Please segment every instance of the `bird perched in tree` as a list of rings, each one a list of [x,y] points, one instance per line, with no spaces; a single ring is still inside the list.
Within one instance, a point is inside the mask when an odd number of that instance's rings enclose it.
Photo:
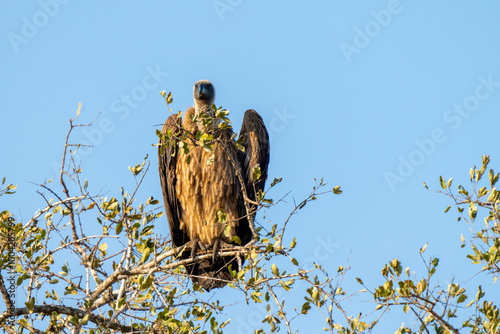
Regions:
[[[263,121],[258,113],[250,109],[245,112],[238,142],[234,140],[234,134],[231,126],[221,126],[222,121],[216,117],[216,109],[212,107],[215,97],[214,86],[208,81],[202,80],[195,83],[193,95],[195,105],[187,110],[183,119],[176,115],[169,116],[163,127],[159,145],[159,171],[166,213],[174,246],[189,248],[193,258],[199,250],[212,250],[213,257],[188,266],[187,269],[193,280],[208,291],[215,287],[223,287],[232,277],[227,267],[231,263],[233,271],[239,269],[235,256],[227,257],[216,256],[221,247],[247,244],[253,238],[249,220],[254,210],[257,193],[264,188],[269,162],[269,137]],[[208,145],[199,145],[202,138],[208,139]],[[183,252],[183,257],[188,257],[187,252]]]

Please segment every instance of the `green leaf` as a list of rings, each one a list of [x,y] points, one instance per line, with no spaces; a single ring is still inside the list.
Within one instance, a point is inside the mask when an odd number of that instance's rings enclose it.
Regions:
[[[471,219],[471,220],[475,220],[475,219],[477,215],[477,208],[475,204],[473,203],[475,202],[471,202],[469,208],[469,215]]]
[[[76,115],[79,116],[81,108],[81,102],[78,103],[78,108],[76,112]]]
[[[226,214],[224,210],[220,209],[216,211],[216,215],[214,221],[215,223],[224,224],[227,222],[226,218]]]
[[[341,190],[339,185],[335,186],[333,189],[333,193],[336,194],[342,194],[343,191]]]
[[[236,142],[236,147],[239,151],[244,152],[245,152],[245,147],[238,142]]]
[[[441,184],[442,189],[446,189],[446,184],[444,179],[441,175],[439,178],[440,186]]]
[[[141,260],[142,263],[146,263],[146,262],[149,258],[151,251],[152,250],[148,247],[146,247],[143,252]]]
[[[488,197],[487,201],[490,202],[494,202],[499,198],[500,192],[500,191],[497,190],[496,187],[493,187],[491,190],[490,195]]]
[[[31,311],[34,307],[35,303],[35,298],[33,297],[29,300],[31,301],[26,302],[25,304],[27,308]]]
[[[261,171],[260,164],[256,164],[252,169],[252,179],[254,182],[260,179],[261,177]]]
[[[481,285],[479,285],[477,294],[476,295],[476,302],[480,302],[479,301],[485,294],[482,290],[482,289]]]
[[[262,293],[257,291],[251,293],[251,297],[254,301],[258,303],[262,303],[262,302],[259,297],[260,295],[261,297]]]
[[[233,236],[232,238],[232,242],[234,242],[239,245],[241,245],[241,241],[240,237],[236,236]]]
[[[116,233],[117,235],[120,234],[123,228],[123,223],[119,223],[117,224],[116,225]]]
[[[118,300],[117,307],[117,309],[119,309],[125,304],[126,298],[127,297],[122,297],[122,298]]]
[[[276,265],[277,264],[272,264],[271,269],[271,270],[273,274],[273,275],[278,276],[279,276],[279,271]]]
[[[423,254],[425,251],[427,247],[428,243],[426,243],[420,250],[420,254]]]
[[[106,243],[101,243],[98,248],[103,252],[105,252],[107,250],[108,246],[108,244]]]
[[[282,180],[281,176],[280,178],[275,178],[271,184],[271,188],[272,187],[281,182]]]
[[[307,314],[308,312],[311,308],[310,304],[311,303],[307,302],[302,305],[301,314]]]
[[[224,232],[223,232],[226,237],[229,237],[230,236],[231,228],[231,227],[228,223],[224,228]]]
[[[134,167],[129,166],[129,170],[133,173],[134,176],[138,175],[142,170],[143,168],[144,167],[139,164],[138,164]]]
[[[473,180],[476,173],[476,168],[474,165],[474,167],[470,169],[470,178],[471,182]]]

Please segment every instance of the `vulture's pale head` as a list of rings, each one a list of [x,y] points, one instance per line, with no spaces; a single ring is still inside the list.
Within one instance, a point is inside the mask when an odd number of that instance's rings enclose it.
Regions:
[[[196,82],[194,86],[193,95],[195,106],[195,110],[197,115],[201,113],[201,112],[205,112],[213,116],[213,111],[211,108],[215,98],[215,90],[211,82],[205,80],[201,80]]]

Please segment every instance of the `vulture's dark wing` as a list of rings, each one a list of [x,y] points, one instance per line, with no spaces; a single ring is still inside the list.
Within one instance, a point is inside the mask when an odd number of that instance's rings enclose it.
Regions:
[[[245,112],[239,138],[244,137],[243,146],[246,148],[244,152],[239,151],[239,158],[246,184],[247,194],[250,199],[255,200],[255,195],[259,190],[263,190],[267,178],[269,158],[269,136],[263,121],[260,115],[254,110],[250,109]],[[253,169],[258,164],[260,165],[261,173],[261,177],[257,180],[253,180]]]
[[[160,144],[158,147],[159,173],[164,202],[165,210],[169,224],[173,244],[178,247],[189,241],[188,236],[180,228],[180,220],[182,212],[176,193],[176,168],[178,156],[176,136],[180,133],[181,119],[175,115],[171,115],[166,121],[161,132],[168,137],[170,131],[170,139],[166,141],[160,139]]]

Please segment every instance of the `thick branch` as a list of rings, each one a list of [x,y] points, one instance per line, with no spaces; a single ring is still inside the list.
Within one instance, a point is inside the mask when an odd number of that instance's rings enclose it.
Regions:
[[[27,308],[15,308],[15,316],[27,315],[28,314],[33,313],[50,315],[53,311],[59,314],[64,314],[68,315],[77,316],[81,319],[87,314],[89,315],[89,320],[97,325],[104,325],[108,328],[126,333],[136,331],[132,326],[123,325],[117,322],[112,322],[110,323],[108,319],[103,316],[98,315],[86,312],[75,308],[58,305],[35,305],[31,310]],[[0,315],[0,323],[4,323],[9,316],[10,315],[5,312]]]
[[[16,334],[16,331],[12,329],[13,328],[9,326],[9,325],[4,322],[2,322],[1,325],[6,332],[10,334]]]
[[[4,279],[3,281],[3,277],[0,272],[0,290],[7,308],[7,310],[13,309],[13,306],[11,301],[10,296],[5,286]]]
[[[446,329],[456,334],[460,334],[460,332],[450,324],[446,321],[434,311],[425,306],[422,306],[422,309],[426,312],[430,314],[434,320],[435,320],[439,323]]]

